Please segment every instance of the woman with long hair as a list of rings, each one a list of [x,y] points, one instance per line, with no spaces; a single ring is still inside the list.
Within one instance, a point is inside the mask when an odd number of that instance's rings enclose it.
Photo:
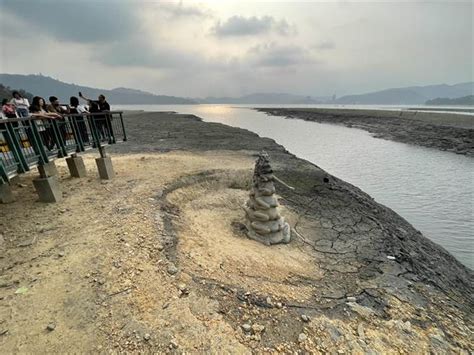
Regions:
[[[46,111],[46,107],[45,100],[39,96],[35,96],[29,109],[32,117],[37,118],[36,123],[44,145],[50,150],[54,147],[53,136],[51,130],[46,127],[43,121],[53,119],[61,118],[61,115],[55,113],[51,113]]]

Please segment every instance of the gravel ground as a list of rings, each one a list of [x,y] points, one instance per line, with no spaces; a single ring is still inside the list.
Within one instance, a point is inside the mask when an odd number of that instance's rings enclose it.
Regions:
[[[430,241],[394,212],[376,202],[361,190],[290,154],[270,139],[262,138],[248,131],[215,123],[205,123],[195,116],[164,113],[130,113],[125,115],[129,141],[109,148],[117,174],[114,180],[104,183],[97,179],[92,152],[84,156],[89,175],[88,179],[70,179],[63,161],[58,162],[64,200],[55,206],[36,203],[31,187],[32,174],[23,175],[14,192],[18,202],[0,207],[1,248],[0,269],[0,345],[6,353],[49,352],[188,352],[236,353],[371,352],[448,353],[472,351],[473,272],[454,259],[447,251]],[[269,153],[276,175],[296,189],[277,186],[282,212],[293,228],[291,244],[267,247],[245,237],[242,223],[244,216],[241,206],[247,198],[256,154],[263,149]]]

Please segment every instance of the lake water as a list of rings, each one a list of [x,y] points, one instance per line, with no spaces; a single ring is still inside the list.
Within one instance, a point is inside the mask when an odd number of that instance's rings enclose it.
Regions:
[[[474,159],[452,153],[374,138],[366,131],[337,125],[323,124],[279,117],[271,117],[244,106],[214,105],[122,105],[112,109],[142,109],[148,111],[171,111],[194,114],[209,122],[217,122],[250,130],[262,136],[272,138],[292,153],[317,165],[332,174],[360,188],[372,196],[378,202],[391,208],[407,220],[429,238],[441,245],[467,266],[474,270]]]

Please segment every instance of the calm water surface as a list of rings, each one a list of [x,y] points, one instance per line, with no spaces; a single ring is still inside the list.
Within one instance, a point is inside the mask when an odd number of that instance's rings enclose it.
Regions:
[[[438,150],[414,146],[371,137],[369,133],[362,130],[327,124],[285,119],[281,117],[272,117],[245,107],[233,107],[225,105],[180,105],[176,106],[160,105],[131,105],[127,106],[114,106],[114,109],[143,109],[149,111],[174,111],[194,114],[209,122],[218,122],[250,130],[262,136],[272,138],[299,157],[308,160],[336,176],[362,189],[381,203],[391,208],[406,219],[426,236],[450,251],[453,255],[470,268],[474,269],[474,159]]]

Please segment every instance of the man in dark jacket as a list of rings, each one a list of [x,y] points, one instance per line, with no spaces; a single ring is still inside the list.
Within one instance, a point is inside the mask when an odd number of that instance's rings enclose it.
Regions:
[[[93,116],[93,120],[97,129],[100,139],[108,139],[109,143],[115,143],[115,139],[113,131],[112,122],[112,118],[110,114],[98,115],[96,113],[106,112],[110,112],[110,106],[106,99],[104,95],[99,95],[97,100],[93,100],[89,99],[84,96],[79,91],[79,97],[87,101],[89,105],[89,112],[94,114]]]

